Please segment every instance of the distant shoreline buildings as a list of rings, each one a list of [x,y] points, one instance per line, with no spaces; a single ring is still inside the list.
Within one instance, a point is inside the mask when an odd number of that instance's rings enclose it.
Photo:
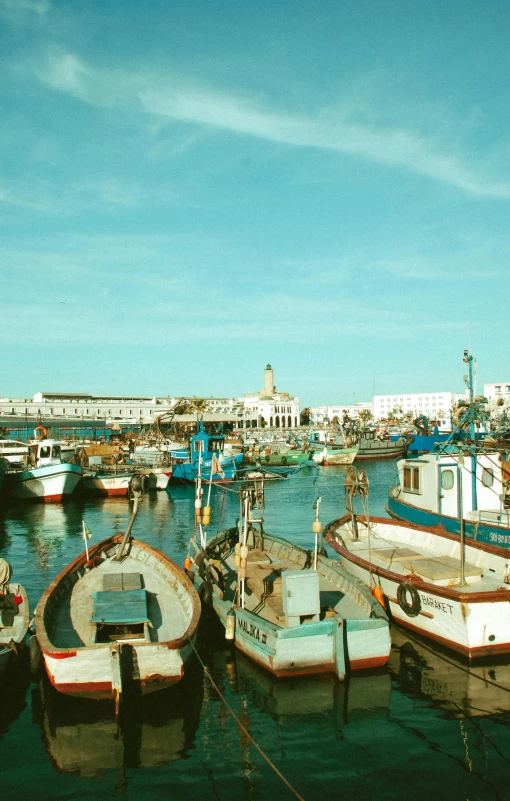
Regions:
[[[0,398],[0,427],[11,428],[30,425],[42,419],[45,425],[80,427],[93,422],[111,425],[115,423],[151,425],[162,414],[171,410],[178,400],[179,396],[100,395],[71,392],[38,392],[31,398]],[[278,392],[275,386],[273,368],[268,363],[264,371],[264,387],[257,392],[238,397],[200,398],[204,421],[229,423],[236,429],[264,428],[295,429],[300,426],[301,411],[299,398],[286,391]],[[414,418],[425,416],[431,419],[443,419],[464,395],[447,391],[422,393],[395,393],[375,396],[371,402],[316,406],[309,409],[311,425],[322,425],[332,422],[336,417],[340,422],[346,414],[352,420],[361,419],[385,420],[410,415]],[[484,394],[491,410],[510,408],[510,382],[484,384]],[[191,422],[196,419],[197,412],[178,416],[182,422]]]
[[[0,398],[0,426],[7,428],[29,425],[42,419],[43,424],[59,426],[82,427],[87,423],[98,421],[109,423],[152,425],[160,415],[171,410],[180,396],[126,396],[104,395],[98,396],[87,393],[65,392],[38,392],[31,398]],[[237,398],[232,397],[191,399],[202,401],[204,422],[232,423],[237,429],[268,427],[283,429],[297,428],[300,424],[300,399],[285,392],[278,392],[274,385],[274,371],[269,363],[264,370],[264,387],[256,393]],[[194,421],[197,416],[197,412],[177,416],[180,421]]]

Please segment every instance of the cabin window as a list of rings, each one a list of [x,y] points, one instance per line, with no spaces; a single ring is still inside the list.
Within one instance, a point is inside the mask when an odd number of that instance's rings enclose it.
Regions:
[[[482,482],[483,486],[492,487],[494,483],[494,474],[492,468],[483,468],[482,473]]]
[[[54,445],[52,449],[52,457],[59,458],[61,454],[61,447],[58,445]]]
[[[203,452],[203,440],[195,440],[194,445],[195,452],[199,453]]]
[[[441,470],[441,485],[442,489],[449,490],[453,489],[454,485],[454,474],[453,470]]]
[[[49,446],[44,446],[40,448],[39,457],[42,458],[49,458],[50,456],[51,450]]]
[[[405,491],[418,493],[421,491],[420,484],[420,473],[419,468],[415,467],[405,467],[403,473],[403,483]]]

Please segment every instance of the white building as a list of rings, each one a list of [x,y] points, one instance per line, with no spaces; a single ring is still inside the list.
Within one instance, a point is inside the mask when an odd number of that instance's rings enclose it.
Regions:
[[[283,429],[294,428],[300,426],[300,409],[299,398],[292,396],[287,392],[277,392],[274,383],[274,371],[269,363],[264,370],[264,388],[257,393],[245,395],[243,399],[244,405],[243,419],[245,428],[266,426]]]
[[[353,405],[344,405],[324,406],[314,407],[310,409],[310,421],[315,425],[319,425],[330,422],[336,417],[341,423],[345,415],[352,420],[359,419],[360,412],[368,412],[373,415],[373,405],[369,402],[365,403],[361,402]]]
[[[443,418],[448,415],[451,408],[456,405],[458,399],[466,396],[456,393],[440,391],[425,393],[402,393],[386,395],[374,395],[373,412],[375,420],[387,419],[389,415],[398,416],[410,414],[415,418],[423,415],[431,419]]]
[[[498,409],[502,411],[510,407],[510,382],[500,382],[493,384],[484,384],[484,396],[488,399],[490,411],[498,411]]]

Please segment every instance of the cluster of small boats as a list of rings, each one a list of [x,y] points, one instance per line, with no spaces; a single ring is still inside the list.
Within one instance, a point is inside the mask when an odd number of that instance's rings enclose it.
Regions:
[[[131,535],[143,484],[142,475],[133,477],[133,514],[124,535],[113,535],[88,550],[84,526],[85,550],[52,581],[37,605],[30,644],[33,667],[42,661],[52,684],[62,694],[119,701],[133,692],[147,694],[180,681],[193,652],[201,610],[218,618],[227,638],[243,654],[277,679],[326,672],[342,680],[352,672],[385,667],[391,654],[390,620],[470,660],[510,654],[510,563],[509,498],[510,466],[506,452],[496,440],[476,436],[484,404],[471,394],[460,422],[464,437],[455,433],[428,454],[403,457],[398,464],[400,484],[390,490],[387,510],[392,518],[369,517],[367,501],[370,483],[364,470],[349,469],[344,485],[346,513],[323,528],[319,519],[320,497],[315,503],[314,546],[308,550],[264,530],[264,473],[275,468],[270,465],[238,488],[239,514],[235,524],[209,538],[211,485],[215,481],[229,480],[229,465],[238,474],[243,453],[224,455],[224,436],[207,434],[201,424],[188,453],[180,452],[182,479],[196,484],[194,533],[182,568],[161,552]],[[29,624],[28,600],[22,586],[13,583],[8,564],[0,559],[0,667],[21,650]]]

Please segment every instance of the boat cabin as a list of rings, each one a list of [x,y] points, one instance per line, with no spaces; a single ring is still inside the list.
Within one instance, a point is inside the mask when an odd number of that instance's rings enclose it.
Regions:
[[[462,500],[463,517],[476,510],[493,510],[502,511],[504,499],[501,462],[499,453],[480,453],[475,457],[465,455],[461,449],[453,447],[448,451],[434,452],[415,458],[411,457],[400,460],[398,466],[400,487],[399,500],[417,508],[455,518],[459,518],[460,502]]]
[[[191,455],[191,463],[196,464],[199,460],[201,454],[202,461],[207,461],[213,458],[213,454],[219,459],[223,454],[225,439],[224,435],[209,435],[205,430],[202,421],[199,421],[199,425],[197,433],[191,437],[190,445]]]
[[[29,462],[31,466],[38,467],[60,464],[62,460],[61,446],[53,440],[47,439],[39,440],[29,446]]]

